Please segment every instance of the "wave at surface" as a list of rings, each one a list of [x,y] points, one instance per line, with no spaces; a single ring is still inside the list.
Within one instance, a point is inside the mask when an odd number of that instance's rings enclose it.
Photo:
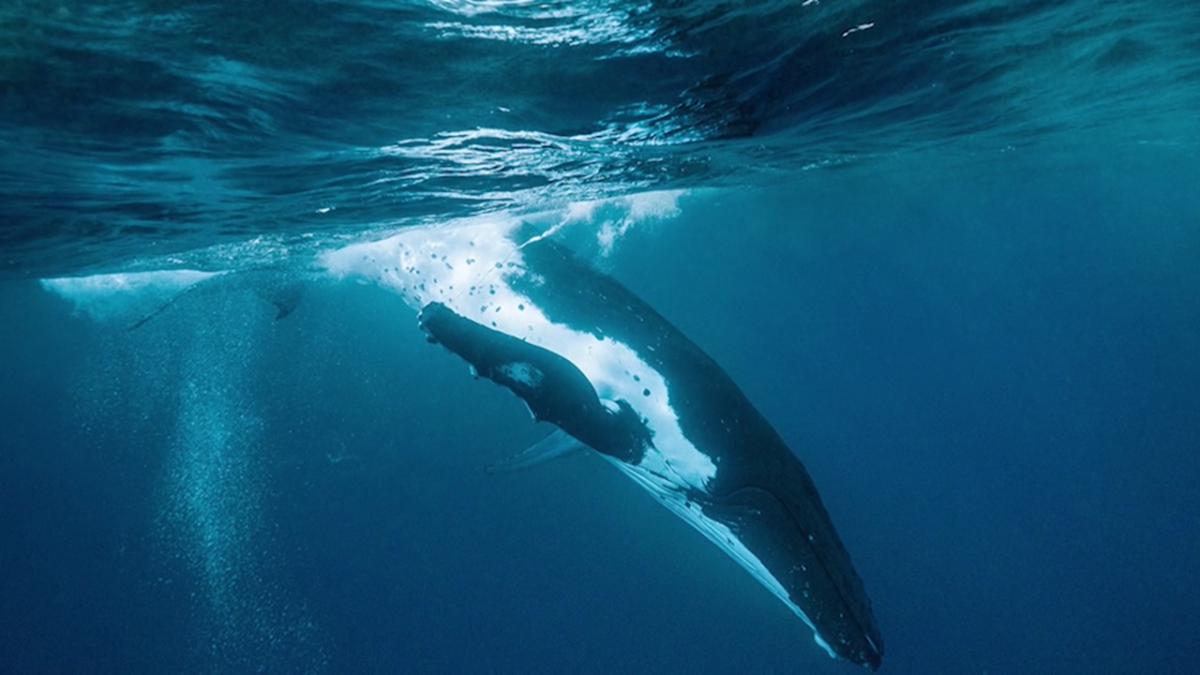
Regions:
[[[366,229],[658,189],[745,184],[766,174],[832,166],[869,166],[873,157],[930,149],[986,154],[1041,144],[1184,142],[1197,136],[1194,112],[1200,105],[1200,7],[1188,2],[1062,3],[977,1],[693,3],[599,0],[582,3],[440,0],[428,2],[276,3],[260,0],[230,6],[153,0],[61,1],[25,0],[0,10],[0,120],[0,180],[7,204],[0,231],[5,274],[54,276],[114,265],[135,258],[243,241],[258,235],[325,240]]]

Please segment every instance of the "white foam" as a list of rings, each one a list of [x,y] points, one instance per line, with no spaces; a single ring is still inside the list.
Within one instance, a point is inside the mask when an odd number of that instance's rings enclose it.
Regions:
[[[418,310],[430,302],[441,302],[457,312],[473,318],[485,308],[496,308],[494,289],[504,285],[501,272],[516,254],[515,245],[506,237],[520,222],[512,219],[485,218],[457,222],[448,225],[411,227],[392,237],[378,241],[355,244],[324,254],[321,262],[330,274],[338,278],[358,278],[375,283],[398,294],[412,307]],[[480,303],[472,314],[466,313],[464,303],[475,298]]]
[[[602,255],[607,256],[611,253],[617,241],[636,225],[676,217],[679,213],[679,200],[688,193],[683,190],[645,192],[602,200],[577,202],[569,205],[560,227],[576,223],[588,223],[595,227],[597,239]]]
[[[75,311],[98,321],[122,318],[142,312],[200,282],[223,273],[192,270],[162,270],[136,273],[124,273],[44,279],[40,280],[42,287],[73,303]]]

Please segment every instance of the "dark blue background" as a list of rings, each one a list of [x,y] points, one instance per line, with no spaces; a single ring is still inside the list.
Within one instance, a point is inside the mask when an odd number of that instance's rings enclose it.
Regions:
[[[295,313],[279,321],[252,279],[231,279],[186,296],[139,330],[71,315],[71,305],[28,282],[0,285],[0,652],[9,671],[625,672],[852,672],[819,651],[803,625],[731,561],[596,457],[572,458],[514,475],[488,477],[481,469],[540,438],[519,401],[497,386],[470,378],[462,361],[422,340],[411,311],[381,289],[314,279]],[[694,193],[677,219],[635,227],[603,265],[667,316],[723,364],[807,464],[867,586],[886,640],[884,673],[1188,672],[1199,655],[1200,599],[1193,568],[1200,557],[1200,227],[1195,157],[1161,148],[1137,148],[1094,162],[1020,157],[966,167],[928,156],[883,162],[870,169],[812,174],[755,190]],[[181,497],[197,486],[209,490],[198,503]]]

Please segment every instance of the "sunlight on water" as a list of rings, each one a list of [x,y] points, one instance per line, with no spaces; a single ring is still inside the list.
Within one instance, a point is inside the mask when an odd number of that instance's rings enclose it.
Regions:
[[[609,0],[586,2],[478,2],[459,0],[435,0],[434,6],[466,21],[432,21],[425,25],[446,38],[478,39],[551,46],[574,45],[635,44],[652,37],[653,31],[645,27],[632,26],[628,20],[629,16],[648,11],[650,7]],[[491,24],[481,23],[481,19],[490,16],[501,19]],[[513,25],[513,19],[537,25]]]

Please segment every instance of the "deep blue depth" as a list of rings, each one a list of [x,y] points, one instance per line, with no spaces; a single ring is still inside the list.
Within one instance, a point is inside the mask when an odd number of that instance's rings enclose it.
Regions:
[[[864,581],[887,645],[882,673],[1190,673],[1200,656],[1200,592],[1193,569],[1200,553],[1200,116],[1195,7],[1025,3],[822,3],[742,7],[604,2],[479,7],[470,3],[185,3],[24,3],[0,13],[0,406],[0,670],[8,672],[858,672],[813,645],[811,632],[735,564],[597,457],[573,457],[513,475],[487,476],[482,469],[543,437],[519,401],[422,337],[411,309],[383,289],[331,279],[313,263],[320,251],[403,227],[490,212],[526,214],[653,189],[684,190],[670,218],[630,216],[611,256],[584,253],[665,315],[724,367],[807,465]],[[232,272],[183,292],[113,293],[105,305],[76,306],[37,279],[182,268]],[[601,208],[566,234],[583,242],[613,218]]]
[[[471,380],[456,358],[422,341],[410,311],[374,288],[316,283],[291,317],[275,322],[273,308],[234,284],[182,300],[136,332],[71,316],[67,304],[29,284],[4,285],[4,505],[6,649],[17,670],[51,668],[423,670],[770,671],[846,672],[812,646],[807,630],[722,555],[597,459],[566,460],[513,476],[487,477],[481,468],[539,438],[518,400],[490,383]],[[1013,171],[928,200],[913,177],[872,180],[891,199],[891,210],[852,201],[862,183],[833,177],[790,194],[699,197],[677,221],[630,234],[612,270],[714,354],[786,437],[811,470],[870,591],[889,647],[885,668],[893,672],[1187,672],[1198,597],[1187,564],[1196,557],[1197,395],[1197,236],[1184,218],[1155,220],[1156,242],[1121,186],[1131,175],[1092,171],[1056,178]],[[1186,213],[1188,175],[1140,183],[1136,199],[1152,198],[1168,213]],[[208,457],[215,433],[227,439],[225,470]],[[229,604],[215,604],[207,583],[224,584]],[[178,505],[189,489],[204,492],[197,508]],[[793,237],[764,223],[793,223]],[[205,430],[189,442],[188,424]]]

